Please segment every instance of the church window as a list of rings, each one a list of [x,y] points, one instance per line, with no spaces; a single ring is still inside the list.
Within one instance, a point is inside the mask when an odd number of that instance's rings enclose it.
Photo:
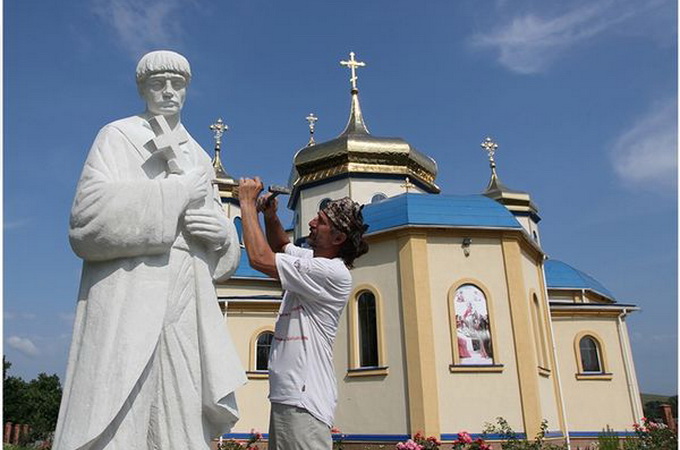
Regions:
[[[273,340],[274,333],[270,331],[265,331],[258,336],[256,343],[256,350],[255,348],[256,355],[255,370],[260,371],[268,371],[268,363],[272,340]]]
[[[470,283],[459,286],[453,295],[451,308],[453,329],[455,330],[454,345],[454,366],[494,366],[494,348],[492,342],[491,325],[487,297],[479,287]]]
[[[590,336],[585,336],[580,340],[579,345],[582,368],[583,373],[594,372],[599,373],[603,371],[601,362],[599,346],[596,340]]]
[[[381,299],[379,292],[372,286],[368,285],[358,286],[348,305],[349,334],[348,332],[350,354],[348,363],[348,377],[384,376],[388,375],[388,368],[385,363],[385,355],[383,345]]]
[[[237,232],[239,244],[243,247],[243,232],[242,221],[241,217],[234,217],[233,222]]]
[[[372,367],[379,365],[378,358],[377,324],[376,315],[376,303],[374,294],[369,291],[364,291],[359,296],[357,301],[359,328],[360,356],[360,367]]]
[[[331,199],[327,197],[322,200],[321,201],[319,204],[319,210],[323,210],[332,200]]]
[[[537,296],[533,293],[532,300],[533,324],[534,335],[538,364],[541,368],[548,369],[548,361],[547,346],[544,326],[544,322],[542,319],[542,310],[541,305]]]
[[[377,193],[371,197],[371,203],[377,203],[381,201],[386,199],[387,197],[385,194],[381,193]]]

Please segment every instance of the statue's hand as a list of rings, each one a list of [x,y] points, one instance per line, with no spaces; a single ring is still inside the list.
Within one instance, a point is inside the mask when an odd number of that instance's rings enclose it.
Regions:
[[[207,242],[218,248],[224,245],[228,240],[228,220],[225,213],[217,211],[211,208],[203,208],[199,209],[188,209],[185,214],[184,219],[186,229],[190,234]]]
[[[184,187],[188,196],[188,205],[205,199],[208,194],[208,177],[206,171],[201,168],[194,168],[182,175],[177,176]]]

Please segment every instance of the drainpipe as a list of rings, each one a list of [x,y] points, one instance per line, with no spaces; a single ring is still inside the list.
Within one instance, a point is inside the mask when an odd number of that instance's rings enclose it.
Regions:
[[[567,450],[571,450],[571,447],[568,422],[562,385],[561,381],[560,372],[555,339],[554,334],[547,287],[547,281],[545,273],[544,264],[541,264],[542,276],[543,276],[545,297],[547,301],[547,309],[549,324],[548,328],[550,333],[552,345],[552,349],[555,373],[555,377],[558,385],[558,391],[561,398],[560,399],[561,411],[564,422],[564,433]],[[545,256],[544,260],[548,258]]]
[[[630,398],[633,416],[633,421],[636,422],[643,416],[643,412],[639,411],[639,395],[636,399],[636,384],[633,379],[634,375],[634,370],[629,359],[629,348],[627,344],[627,334],[625,331],[625,325],[623,320],[628,313],[628,309],[624,307],[622,313],[618,315],[617,319],[618,331],[626,375],[627,385]]]

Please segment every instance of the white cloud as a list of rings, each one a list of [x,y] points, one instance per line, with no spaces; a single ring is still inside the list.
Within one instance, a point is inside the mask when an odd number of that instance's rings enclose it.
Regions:
[[[34,357],[40,354],[39,350],[31,340],[27,338],[23,338],[16,336],[10,336],[7,340],[7,344],[12,348],[30,357]]]
[[[152,49],[171,48],[176,48],[184,35],[181,22],[181,8],[193,3],[191,0],[151,0],[147,1],[129,0],[95,0],[93,12],[113,28],[121,45],[136,59],[144,53]]]
[[[653,0],[642,2],[635,0],[597,0],[573,6],[570,9],[548,17],[542,17],[530,12],[520,16],[516,16],[506,23],[501,23],[494,31],[475,34],[469,41],[474,48],[490,49],[498,52],[498,62],[512,71],[522,74],[529,74],[541,72],[566,51],[600,34],[613,29],[629,18],[646,10],[657,7],[664,0]],[[559,3],[572,5],[574,3]]]
[[[11,221],[6,221],[3,223],[3,227],[6,231],[19,229],[23,228],[30,223],[28,219],[20,219]]]
[[[20,312],[19,312],[8,311],[4,312],[4,318],[7,320],[34,320],[38,317],[34,313]]]
[[[75,318],[75,313],[59,313],[58,315],[59,319],[70,324],[72,324],[74,322]]]
[[[623,181],[633,187],[638,187],[656,189],[672,188],[674,193],[677,180],[677,103],[673,99],[655,104],[648,113],[636,120],[622,135],[617,138],[611,148],[611,156],[615,172]]]

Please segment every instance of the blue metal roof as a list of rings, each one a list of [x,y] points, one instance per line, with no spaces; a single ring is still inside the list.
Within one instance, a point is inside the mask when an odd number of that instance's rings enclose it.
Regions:
[[[418,194],[403,194],[366,205],[363,211],[365,223],[369,225],[368,234],[408,225],[458,227],[499,228],[521,229],[522,227],[510,211],[497,202],[483,195],[440,195]]]
[[[248,257],[245,248],[241,248],[241,252],[239,265],[233,275],[233,277],[238,278],[249,278],[268,279],[272,279],[269,276],[252,268],[249,263]]]
[[[552,259],[547,259],[544,264],[547,287],[550,289],[584,289],[593,291],[610,299],[615,300],[614,295],[598,281],[589,275],[563,262]]]

